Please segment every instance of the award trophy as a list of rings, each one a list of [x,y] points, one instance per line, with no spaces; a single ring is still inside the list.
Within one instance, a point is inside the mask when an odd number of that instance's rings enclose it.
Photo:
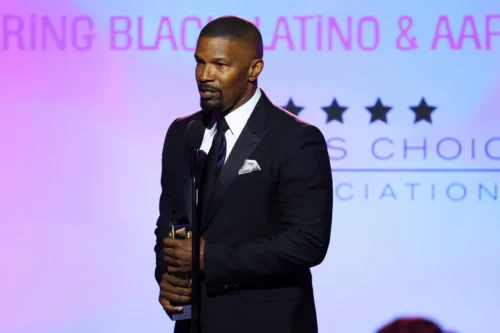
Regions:
[[[170,223],[170,229],[168,237],[175,239],[192,239],[192,232],[189,230],[190,226],[189,224],[174,224]],[[175,302],[171,302],[171,305],[176,306],[182,306],[183,309],[181,313],[168,313],[171,320],[175,321],[180,320],[191,319],[192,313],[191,304],[179,303]],[[181,279],[188,281],[192,278],[190,273],[175,273],[171,274]]]

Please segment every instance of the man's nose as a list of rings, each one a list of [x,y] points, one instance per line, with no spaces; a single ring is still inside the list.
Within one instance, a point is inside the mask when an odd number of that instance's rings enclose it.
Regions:
[[[213,67],[207,64],[204,65],[200,67],[199,79],[201,82],[205,82],[214,81],[214,74]]]

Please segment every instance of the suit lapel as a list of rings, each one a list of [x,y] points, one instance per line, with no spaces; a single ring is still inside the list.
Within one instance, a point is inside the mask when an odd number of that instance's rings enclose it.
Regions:
[[[202,217],[203,224],[202,229],[204,230],[213,218],[227,191],[231,184],[238,175],[239,169],[243,166],[244,162],[251,154],[261,141],[265,134],[265,125],[269,111],[272,105],[262,90],[262,95],[247,123],[243,129],[234,146],[225,164],[222,169],[215,187],[214,192],[210,198],[209,204],[206,212],[203,212]]]

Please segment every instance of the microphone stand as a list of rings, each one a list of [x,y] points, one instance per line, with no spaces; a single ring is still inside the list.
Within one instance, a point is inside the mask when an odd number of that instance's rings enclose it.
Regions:
[[[192,296],[191,307],[192,311],[191,322],[191,333],[201,333],[200,320],[200,298],[201,294],[200,275],[200,230],[197,206],[196,177],[196,166],[198,151],[195,147],[191,152],[191,169],[192,215],[191,227],[192,237]]]

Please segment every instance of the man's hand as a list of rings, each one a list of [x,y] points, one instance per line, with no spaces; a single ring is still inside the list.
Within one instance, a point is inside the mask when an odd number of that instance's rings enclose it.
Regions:
[[[179,239],[165,238],[163,242],[164,246],[165,261],[167,264],[167,272],[172,273],[190,273],[192,270],[192,239]],[[201,236],[200,243],[200,271],[203,271],[204,267],[204,254],[205,240]]]
[[[161,280],[160,285],[160,295],[159,300],[164,310],[170,313],[178,313],[182,312],[182,306],[173,306],[172,303],[184,303],[188,304],[191,299],[191,281],[187,281],[168,274],[169,273],[164,273]]]

